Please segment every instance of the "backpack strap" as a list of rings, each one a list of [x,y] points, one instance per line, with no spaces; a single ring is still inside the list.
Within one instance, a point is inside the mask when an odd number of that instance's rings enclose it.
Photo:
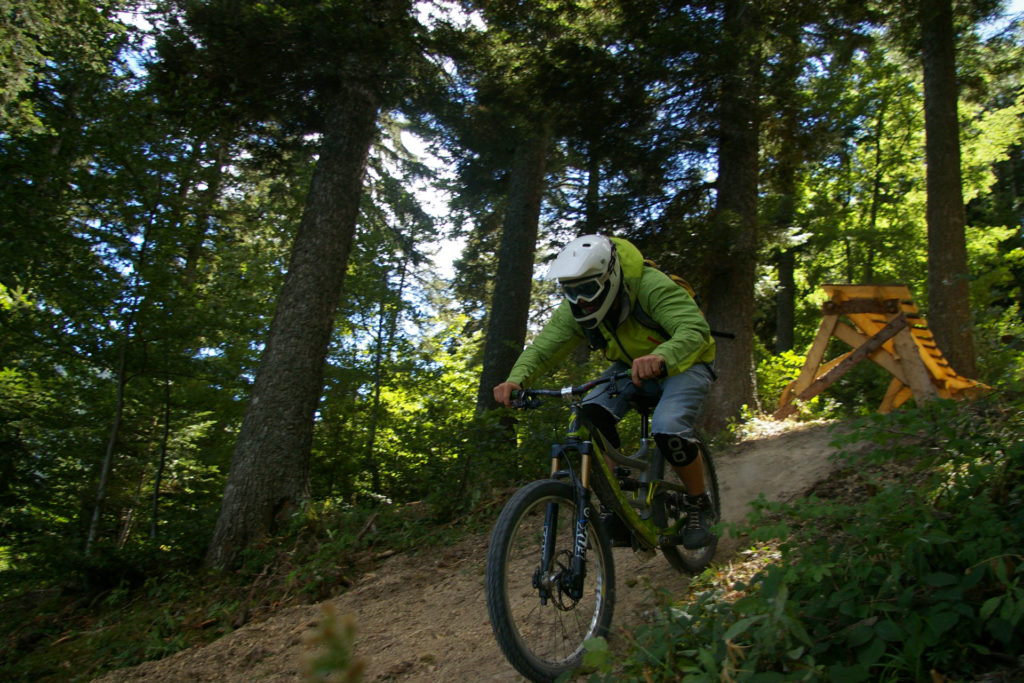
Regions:
[[[642,325],[654,331],[667,340],[671,336],[664,327],[657,323],[641,306],[638,298],[633,304],[631,315]]]
[[[637,299],[633,305],[631,313],[641,324],[653,330],[667,339],[672,336],[644,310]],[[678,285],[687,291],[694,300],[703,315],[704,313],[702,303],[691,284],[680,276],[664,272],[652,259],[644,259],[645,266],[655,268],[664,273]],[[710,332],[713,337],[735,339],[735,334],[728,332],[717,331],[712,329]]]

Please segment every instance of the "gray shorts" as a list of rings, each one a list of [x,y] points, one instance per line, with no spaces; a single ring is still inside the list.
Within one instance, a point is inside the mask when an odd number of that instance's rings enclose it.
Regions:
[[[662,395],[652,415],[651,434],[677,435],[686,438],[694,437],[694,427],[715,376],[708,364],[698,363],[681,373],[658,381],[650,380],[644,385],[660,384]],[[643,390],[636,387],[629,378],[617,381],[618,394],[612,397],[612,383],[605,384],[593,390],[584,398],[583,403],[603,406],[618,422],[626,415],[630,408],[630,397]],[[603,373],[602,377],[629,370],[630,365],[617,361]]]

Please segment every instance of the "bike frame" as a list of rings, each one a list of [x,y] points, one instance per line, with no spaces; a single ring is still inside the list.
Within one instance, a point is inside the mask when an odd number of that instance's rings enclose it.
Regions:
[[[599,500],[627,523],[638,542],[640,551],[653,553],[659,542],[658,529],[649,516],[642,517],[629,502],[617,478],[610,469],[606,458],[619,465],[641,472],[640,489],[645,489],[643,502],[636,506],[648,514],[655,495],[661,490],[686,491],[683,487],[663,480],[664,456],[651,444],[650,419],[651,405],[639,404],[635,406],[640,415],[641,427],[640,448],[632,455],[625,455],[611,445],[581,411],[579,395],[599,384],[627,377],[629,373],[623,373],[579,387],[562,389],[561,395],[571,403],[572,418],[567,442],[551,445],[551,478],[562,480],[568,479],[575,493],[576,509],[573,556],[571,561],[568,594],[575,599],[581,597],[586,570],[586,554],[589,541],[588,527],[592,492],[596,492]],[[542,605],[550,598],[539,573],[552,565],[557,524],[557,503],[549,503],[546,512],[542,550],[542,562],[534,581],[541,594]],[[578,437],[581,425],[596,439],[589,441]],[[573,453],[578,454],[580,463],[578,475],[571,467]],[[563,461],[570,466],[563,468]]]

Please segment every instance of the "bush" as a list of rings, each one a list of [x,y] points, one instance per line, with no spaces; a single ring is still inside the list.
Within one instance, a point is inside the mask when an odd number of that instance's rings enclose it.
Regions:
[[[804,356],[794,351],[790,350],[778,354],[766,356],[759,361],[756,369],[757,387],[758,395],[762,402],[766,411],[774,410],[783,392],[790,383],[796,380],[799,375],[804,363]]]
[[[811,495],[792,504],[761,502],[747,530],[759,543],[778,537],[781,560],[758,571],[751,580],[734,586],[708,585],[687,604],[667,606],[659,620],[637,634],[631,657],[614,679],[718,681],[827,680],[835,681],[932,680],[933,672],[958,679],[984,672],[1024,651],[1024,428],[1021,407],[991,400],[968,405],[939,400],[919,409],[860,419],[843,441],[845,469]],[[873,441],[871,451],[850,448],[856,440]]]
[[[783,393],[790,384],[798,378],[805,362],[805,355],[791,350],[772,355],[764,355],[757,364],[756,373],[758,397],[763,411],[770,414],[775,411]],[[830,418],[838,414],[844,401],[836,401],[835,390],[841,388],[842,381],[831,389],[800,404],[800,416],[807,418]],[[853,408],[865,403],[863,396],[851,396],[845,397]]]

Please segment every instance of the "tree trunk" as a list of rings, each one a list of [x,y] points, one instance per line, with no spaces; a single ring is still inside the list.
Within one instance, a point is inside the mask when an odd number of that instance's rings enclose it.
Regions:
[[[592,142],[588,147],[587,167],[588,171],[584,209],[584,234],[596,234],[601,231],[600,206],[601,163],[595,151],[596,144]],[[579,344],[572,354],[573,363],[578,366],[583,366],[589,359],[591,350],[589,344],[585,342]]]
[[[150,245],[147,228],[143,233],[143,239],[135,258],[135,272],[134,281],[129,290],[130,310],[122,324],[121,344],[118,357],[118,366],[116,374],[117,386],[114,416],[108,438],[91,519],[88,528],[84,552],[86,556],[90,555],[93,545],[97,538],[103,506],[106,498],[108,482],[113,466],[116,444],[120,433],[126,400],[126,389],[129,379],[127,367],[127,354],[133,338],[136,317],[141,307],[143,297],[138,294],[141,287],[137,274],[146,257]]]
[[[541,133],[522,139],[518,145],[510,177],[506,212],[485,342],[484,359],[476,404],[477,412],[495,407],[492,390],[495,385],[504,381],[520,353],[525,342],[531,296],[533,269],[541,201],[543,195],[549,133],[546,129]]]
[[[778,149],[775,176],[778,205],[773,221],[776,234],[782,236],[784,247],[776,254],[775,263],[778,285],[776,295],[775,354],[791,350],[795,342],[795,317],[796,301],[795,270],[797,247],[787,245],[796,217],[798,175],[804,162],[804,147],[800,127],[801,102],[796,89],[806,60],[805,47],[797,31],[791,30],[782,35],[785,41],[779,53],[780,60],[769,86],[779,111],[775,129]]]
[[[372,375],[374,388],[373,392],[367,438],[365,462],[371,476],[371,488],[374,493],[380,495],[382,491],[380,468],[376,460],[375,452],[377,430],[380,414],[382,382],[382,371],[384,352],[384,342],[387,311],[386,302],[382,300],[379,305],[377,331],[377,346],[374,358]]]
[[[775,353],[781,353],[792,349],[796,339],[797,315],[797,284],[796,280],[797,258],[797,247],[784,247],[775,258],[775,271],[778,278],[778,290],[775,294]],[[799,162],[794,153],[783,154],[779,162],[778,177],[778,209],[775,214],[775,228],[781,235],[792,228],[797,212],[797,167]],[[796,113],[787,106],[785,114],[786,119],[784,144],[796,146],[797,142],[797,126]]]
[[[182,273],[182,282],[186,290],[194,285],[197,278],[203,243],[214,217],[216,203],[221,196],[224,173],[224,166],[227,155],[226,144],[217,138],[210,142],[213,148],[212,160],[213,164],[209,170],[204,173],[206,185],[206,189],[202,191],[196,210],[196,215],[192,233],[189,237],[184,254],[185,264]],[[195,189],[189,185],[188,190]]]
[[[125,399],[125,391],[128,380],[126,366],[127,353],[134,317],[134,313],[129,316],[125,329],[122,344],[119,354],[117,374],[117,384],[115,408],[113,420],[106,446],[104,458],[102,463],[96,497],[85,543],[84,554],[89,556],[97,536],[102,510],[106,497],[107,487],[112,469],[116,444],[118,439],[123,418]]]
[[[795,343],[795,319],[796,297],[795,274],[795,248],[787,248],[777,255],[776,265],[779,284],[776,296],[776,340],[774,349],[776,353],[792,350]]]
[[[309,471],[314,415],[323,387],[323,369],[357,219],[368,150],[374,136],[378,105],[374,97],[363,89],[344,89],[329,106],[319,157],[291,254],[291,259],[235,449],[219,515],[205,561],[210,568],[228,568],[238,551],[273,530],[280,517],[309,497]]]
[[[382,297],[379,311],[376,352],[374,357],[373,372],[374,388],[366,450],[366,461],[371,472],[372,490],[379,495],[384,493],[380,473],[380,466],[376,457],[376,440],[382,412],[382,401],[381,396],[384,377],[384,362],[390,362],[392,348],[396,334],[400,303],[388,309],[386,297]],[[401,302],[404,291],[407,269],[404,261],[401,266],[398,290],[395,298]]]
[[[792,350],[795,340],[796,285],[795,280],[796,247],[785,247],[777,254],[775,262],[778,281],[778,289],[776,293],[776,330],[775,353]],[[800,161],[794,152],[782,152],[777,173],[778,208],[775,217],[775,229],[780,235],[792,229],[796,214],[797,172]],[[798,124],[792,101],[784,106],[783,145],[797,147]]]
[[[928,319],[938,345],[957,372],[969,377],[977,376],[969,295],[965,227],[965,214],[962,195],[955,55],[955,41],[952,0],[920,0],[924,88],[927,176],[928,274]]]
[[[587,170],[587,181],[584,208],[584,225],[586,234],[597,234],[600,230],[600,184],[601,180],[600,167],[600,160],[594,150],[595,145],[591,143],[588,147]]]
[[[129,537],[133,527],[135,518],[135,513],[141,499],[142,488],[146,477],[146,466],[144,465],[138,480],[137,487],[131,504],[124,517],[121,533],[118,536],[117,549],[122,550]]]
[[[758,69],[754,36],[756,24],[753,6],[744,0],[725,0],[724,8],[723,82],[719,105],[719,161],[715,218],[716,239],[710,255],[712,276],[708,288],[707,315],[710,328],[733,332],[736,338],[719,342],[716,363],[718,377],[709,396],[703,425],[711,431],[722,429],[729,419],[738,416],[743,405],[754,405],[756,398],[753,361],[756,269],[759,241],[757,218],[758,154]]]
[[[169,379],[165,379],[165,389],[163,423],[159,453],[159,458],[154,478],[151,512],[150,533],[150,539],[156,540],[158,533],[159,503],[160,490],[167,457],[167,448],[169,439],[171,407],[171,383]]]
[[[884,181],[883,158],[883,143],[885,131],[885,116],[887,109],[887,98],[883,97],[876,117],[873,141],[875,147],[874,154],[874,167],[872,177],[872,190],[868,216],[867,239],[873,241],[878,229],[878,215],[881,208]],[[867,284],[874,284],[874,258],[875,249],[869,244],[865,254],[864,275],[862,283]]]

